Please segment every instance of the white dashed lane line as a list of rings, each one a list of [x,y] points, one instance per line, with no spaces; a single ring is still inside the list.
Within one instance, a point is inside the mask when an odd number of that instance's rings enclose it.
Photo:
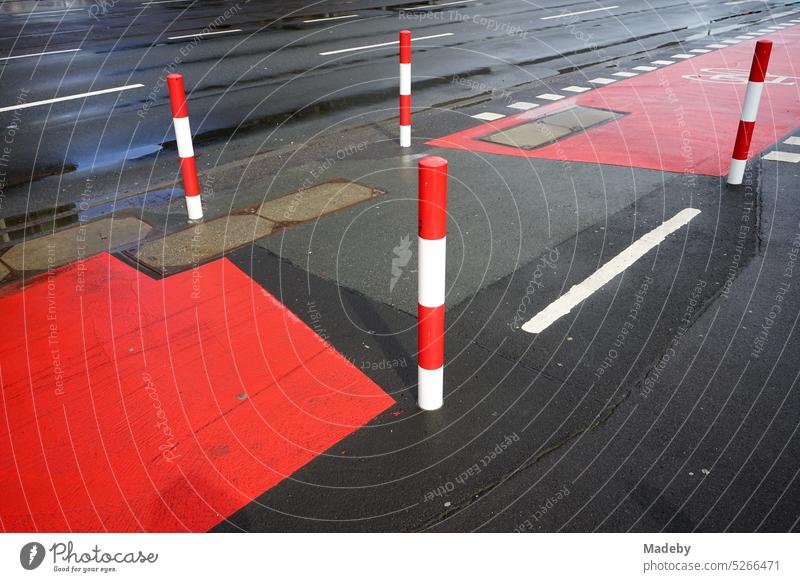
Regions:
[[[413,11],[434,10],[443,7],[456,5],[460,5],[470,3],[477,1],[478,0],[462,0],[458,1],[444,3],[433,5],[420,5],[402,9],[401,11]]]
[[[701,213],[699,209],[686,208],[656,228],[644,235],[586,279],[573,287],[522,326],[522,330],[531,333],[540,333],[561,317],[567,314],[574,308],[624,271],[642,257],[665,240],[667,236],[686,225],[695,217]]]
[[[539,106],[538,104],[529,102],[519,101],[508,105],[509,108],[525,111]]]
[[[790,145],[800,145],[800,137],[794,136],[787,138],[784,142],[785,144]]]
[[[77,52],[82,49],[74,48],[76,49],[68,49],[35,53],[20,55],[5,57],[0,57],[0,61],[4,61],[17,59],[31,57],[41,56],[55,54],[59,54]]]
[[[506,115],[490,112],[483,112],[478,114],[472,115],[473,118],[485,121],[493,121],[504,118]]]
[[[73,100],[110,93],[119,92],[143,87],[143,84],[128,85],[74,95],[61,97],[45,100],[18,104],[0,108],[0,113],[8,111],[12,111],[61,102]]]
[[[705,54],[711,52],[713,52],[709,49],[704,49],[698,48],[696,49],[692,49],[689,51],[690,53]]]
[[[616,80],[615,79],[611,79],[599,77],[599,78],[592,79],[588,82],[595,84],[605,85],[610,84],[616,82]]]
[[[356,47],[323,52],[319,53],[320,56],[326,56],[356,51],[382,47],[395,45],[399,44],[399,40],[394,41]],[[450,36],[455,34],[451,32],[414,38],[412,36],[412,43],[419,41]]]
[[[613,6],[603,7],[601,8],[591,9],[568,13],[565,13],[543,17],[542,16],[541,20],[547,20],[568,17],[597,12],[603,11],[607,11],[619,8],[618,4]]]
[[[352,14],[350,15],[346,15],[330,17],[305,20],[301,21],[305,24],[317,23],[324,22],[333,21],[358,17],[358,14]]]
[[[576,93],[582,93],[590,90],[590,88],[588,87],[574,86],[569,86],[562,89],[565,91]]]
[[[228,34],[233,33],[242,32],[242,29],[229,29],[231,30],[215,31],[204,33],[199,33],[183,35],[168,37],[167,40],[177,40],[191,38],[197,38],[216,35]]]
[[[616,76],[624,78],[628,78],[633,77],[638,75],[638,73],[627,72],[625,71],[619,71],[621,72],[612,73],[613,76]]]
[[[717,43],[713,44],[706,45],[706,48],[713,49],[718,49],[727,48],[727,45],[721,44],[715,44]]]
[[[658,67],[644,65],[640,65],[640,66],[633,67],[633,71],[650,72],[658,69],[656,68]]]
[[[651,64],[664,66],[674,64],[675,61],[663,60],[655,60],[657,61],[652,61]]]
[[[563,95],[553,94],[546,93],[546,94],[537,95],[536,97],[540,99],[551,101],[553,101],[560,100],[565,98]]]
[[[670,58],[679,59],[687,59],[692,58],[696,55],[688,54],[675,54],[670,57]]]
[[[796,163],[800,162],[800,153],[796,153],[780,151],[772,151],[762,157],[766,160],[782,162]]]

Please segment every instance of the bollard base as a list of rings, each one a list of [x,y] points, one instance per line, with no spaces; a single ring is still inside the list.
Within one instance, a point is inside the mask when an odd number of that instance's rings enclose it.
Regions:
[[[199,195],[194,196],[185,196],[189,221],[193,221],[195,222],[203,220],[203,212],[201,200]]]
[[[418,366],[418,407],[424,410],[431,411],[441,408],[443,404],[443,367],[433,370],[429,370]]]
[[[727,184],[732,185],[741,185],[744,177],[747,160],[732,159],[727,179]]]

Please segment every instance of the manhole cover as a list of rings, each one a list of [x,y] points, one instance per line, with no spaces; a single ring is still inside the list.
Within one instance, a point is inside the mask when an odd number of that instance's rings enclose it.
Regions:
[[[485,136],[482,140],[502,145],[529,150],[545,146],[588,129],[623,117],[626,114],[607,110],[578,106],[544,116]]]

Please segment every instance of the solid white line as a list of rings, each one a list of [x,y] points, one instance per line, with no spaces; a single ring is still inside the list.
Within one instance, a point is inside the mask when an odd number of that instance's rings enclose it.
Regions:
[[[462,1],[450,2],[433,5],[422,5],[406,8],[400,9],[404,11],[433,10],[442,7],[454,5],[459,5],[474,2],[478,0],[460,0]]]
[[[540,18],[542,20],[546,20],[559,18],[590,13],[607,10],[617,9],[616,8],[620,7],[617,5],[612,6],[575,12],[556,15],[549,16]]]
[[[573,287],[566,293],[532,318],[522,326],[523,330],[529,333],[540,333],[558,319],[567,314],[576,306],[613,279],[651,250],[665,240],[668,235],[687,224],[695,217],[701,213],[700,209],[686,208],[656,228],[644,235],[586,279]]]
[[[55,54],[74,52],[80,51],[82,49],[76,48],[74,49],[68,49],[36,53],[21,55],[5,57],[0,57],[0,61],[12,60],[22,58]]]
[[[318,53],[321,56],[325,56],[361,50],[381,47],[395,45],[399,44],[399,40],[390,42],[362,46]],[[455,35],[453,32],[439,34],[415,38],[412,38],[412,42]]]
[[[325,22],[335,20],[346,19],[353,18],[358,16],[358,14],[353,14],[349,15],[345,15],[332,17],[321,18],[301,21],[304,23],[312,23]]]
[[[65,12],[78,11],[82,11],[85,9],[79,8],[72,8],[74,9],[54,10],[24,13],[4,14],[10,16],[34,16],[56,14],[60,14]]]
[[[74,95],[33,102],[27,103],[23,103],[11,106],[0,108],[0,113],[8,111],[11,111],[49,104],[78,99],[87,97],[139,88],[143,87],[143,84],[134,84],[95,91]]]
[[[166,40],[175,40],[189,38],[196,38],[205,36],[225,34],[231,33],[242,32],[242,29],[230,29],[232,30],[216,31],[205,33],[200,33],[170,37]]]
[[[783,162],[796,163],[800,163],[800,154],[780,151],[773,151],[763,156],[763,159],[767,160]]]

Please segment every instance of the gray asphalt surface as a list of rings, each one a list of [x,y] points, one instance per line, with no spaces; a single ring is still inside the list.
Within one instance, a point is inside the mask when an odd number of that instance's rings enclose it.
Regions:
[[[800,2],[627,1],[591,2],[482,0],[458,3],[322,2],[191,1],[154,4],[122,0],[105,10],[90,1],[47,4],[52,13],[35,16],[45,3],[7,1],[0,4],[0,57],[55,51],[68,52],[0,61],[0,109],[16,102],[21,90],[29,102],[134,84],[136,89],[20,110],[0,210],[0,219],[78,201],[88,197],[95,216],[131,212],[166,234],[187,226],[164,78],[173,66],[185,75],[207,218],[221,217],[329,179],[349,179],[383,190],[384,195],[312,222],[290,227],[229,254],[231,260],[311,326],[310,301],[314,302],[331,343],[396,400],[396,405],[219,524],[217,531],[796,531],[800,530],[800,407],[797,320],[800,315],[800,284],[792,279],[763,344],[757,341],[799,239],[798,165],[754,158],[750,165],[753,201],[718,177],[700,176],[689,188],[682,174],[605,165],[492,155],[431,147],[424,142],[473,126],[475,113],[575,84],[792,17]],[[447,282],[446,405],[440,412],[423,414],[416,407],[416,256],[393,279],[392,260],[405,237],[416,251],[417,159],[442,154],[450,163]],[[524,297],[531,317],[648,231],[690,205],[703,213],[539,335],[524,333],[514,323]],[[389,45],[326,55],[320,53],[389,42],[406,26],[418,37],[453,33],[414,44],[414,146],[404,153],[397,145],[397,47]],[[613,344],[642,294],[640,315],[622,346]],[[741,217],[752,202],[757,220],[745,237],[738,236]],[[168,37],[196,34],[227,12],[200,43]],[[0,112],[7,133],[13,112]],[[561,14],[582,13],[567,26]]]

